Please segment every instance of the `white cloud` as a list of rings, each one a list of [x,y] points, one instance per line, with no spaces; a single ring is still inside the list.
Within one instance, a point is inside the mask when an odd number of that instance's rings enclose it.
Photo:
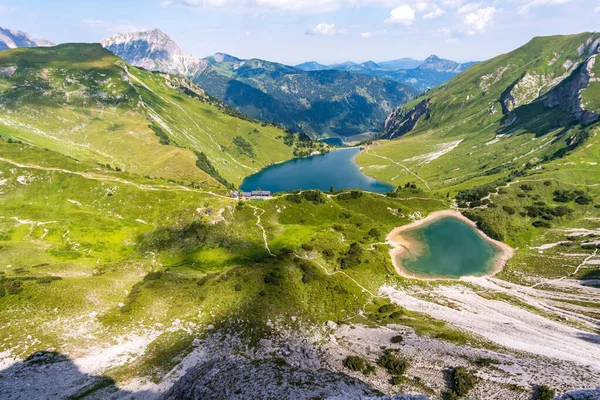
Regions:
[[[385,20],[385,23],[390,24],[400,24],[408,26],[412,24],[415,19],[415,10],[411,7],[407,5],[403,5],[392,10],[389,18]]]
[[[124,20],[120,21],[112,21],[100,20],[88,19],[84,19],[80,22],[92,28],[104,30],[108,32],[124,32],[143,31],[145,28],[137,26],[132,23],[132,22]]]
[[[600,13],[600,6],[598,6],[597,8],[596,6],[595,13]]]
[[[202,9],[221,9],[221,10],[235,13],[244,12],[258,15],[272,13],[297,13],[316,14],[334,11],[345,8],[357,8],[371,6],[390,8],[390,9],[404,5],[409,5],[414,9],[420,12],[430,11],[433,7],[427,0],[162,0],[163,7],[190,7]],[[444,2],[454,2],[460,0],[445,0]]]
[[[469,3],[462,5],[457,11],[457,13],[462,14],[469,13],[474,11],[481,7],[481,3]]]
[[[493,19],[494,15],[497,11],[497,9],[493,7],[485,7],[487,8],[482,8],[468,14],[463,18],[463,22],[467,27],[470,35],[485,31],[487,26],[493,23]]]
[[[373,38],[373,37],[387,32],[387,30],[378,30],[380,31],[368,32],[362,32],[360,35],[361,37],[365,39],[369,39]]]
[[[437,6],[434,10],[424,15],[424,18],[427,19],[431,19],[439,17],[445,14],[446,12],[442,9],[438,7]]]
[[[346,34],[347,32],[345,29],[336,27],[337,25],[333,24],[322,23],[317,25],[311,30],[305,33],[309,35],[331,36],[341,34]]]
[[[532,8],[540,6],[551,5],[565,4],[570,2],[573,0],[527,0],[519,9],[519,13],[524,14],[528,12]]]
[[[14,9],[16,8],[7,6],[1,5],[0,6],[0,14],[1,14],[12,12],[16,10]]]

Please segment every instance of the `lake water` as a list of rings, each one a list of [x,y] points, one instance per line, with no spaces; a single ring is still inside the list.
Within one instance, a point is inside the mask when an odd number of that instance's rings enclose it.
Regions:
[[[326,154],[304,158],[294,159],[283,163],[270,166],[247,178],[242,183],[241,188],[244,192],[259,189],[275,192],[314,189],[329,191],[332,185],[336,190],[343,189],[360,189],[366,191],[382,193],[392,191],[394,187],[376,180],[362,173],[354,160],[360,151],[359,147],[332,151]]]
[[[344,139],[338,138],[327,138],[319,140],[329,145],[340,147],[346,147],[346,145],[343,140]]]
[[[464,276],[473,276],[484,275],[492,269],[500,249],[480,235],[471,225],[452,217],[445,217],[407,231],[402,235],[417,242],[419,249],[416,254],[405,256],[400,259],[405,269],[416,275],[422,276],[456,278]]]

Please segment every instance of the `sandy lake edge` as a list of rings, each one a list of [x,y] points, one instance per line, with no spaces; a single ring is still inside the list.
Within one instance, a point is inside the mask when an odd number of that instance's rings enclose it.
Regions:
[[[428,280],[458,280],[462,278],[454,278],[416,275],[405,269],[403,265],[398,260],[399,256],[402,256],[405,252],[415,248],[416,244],[402,235],[402,233],[433,222],[442,218],[455,218],[473,227],[478,234],[485,240],[493,244],[499,250],[499,254],[496,256],[493,267],[486,274],[476,275],[480,277],[485,276],[493,276],[499,273],[503,269],[507,262],[514,254],[514,249],[507,244],[491,238],[479,229],[476,224],[458,211],[450,210],[444,210],[431,213],[425,218],[403,226],[393,229],[386,237],[386,241],[391,247],[389,254],[392,260],[392,263],[397,274],[405,278],[411,279]]]

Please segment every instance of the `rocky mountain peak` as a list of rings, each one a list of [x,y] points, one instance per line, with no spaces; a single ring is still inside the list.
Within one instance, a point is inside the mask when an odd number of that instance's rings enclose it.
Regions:
[[[194,56],[186,54],[183,51],[171,37],[159,29],[142,32],[133,32],[119,33],[102,41],[101,45],[126,61],[130,64],[150,70],[192,76],[204,72],[209,66],[208,62]]]
[[[26,33],[21,31],[17,31],[6,28],[0,27],[0,50],[4,50],[16,48],[25,47],[54,46],[54,43],[50,41],[42,39],[35,39],[31,37]]]
[[[440,58],[436,55],[432,54],[418,67],[418,69],[427,70],[433,70],[439,72],[458,73],[463,71],[475,63],[466,63],[462,64],[457,62]]]

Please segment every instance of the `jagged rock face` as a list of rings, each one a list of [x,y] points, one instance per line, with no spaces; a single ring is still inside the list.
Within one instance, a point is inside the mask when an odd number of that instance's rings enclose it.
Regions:
[[[34,39],[30,37],[27,33],[20,31],[16,31],[5,28],[0,27],[0,50],[5,50],[9,49],[25,47],[54,46],[54,43],[50,41],[41,39]]]
[[[594,62],[595,58],[592,56],[583,63],[566,79],[559,85],[540,99],[546,107],[554,108],[558,107],[566,110],[571,118],[578,122],[585,124],[589,124],[600,120],[600,116],[597,113],[585,110],[582,105],[580,94],[582,90],[588,87],[590,80],[590,71],[589,64]]]
[[[401,136],[409,132],[414,129],[419,119],[429,111],[430,107],[429,100],[427,99],[422,101],[416,106],[408,110],[405,110],[401,107],[392,112],[388,117],[385,123],[382,137],[388,139],[393,139]]]
[[[189,77],[197,75],[205,71],[209,68],[209,62],[184,53],[178,45],[167,35],[158,29],[152,31],[140,32],[120,33],[106,39],[101,42],[102,46],[109,50],[129,63],[136,66],[149,70],[183,75]]]
[[[309,399],[314,398],[335,400],[429,400],[424,395],[408,395],[384,396],[363,382],[343,374],[329,372],[324,370],[302,370],[291,367],[282,360],[251,361],[239,356],[229,356],[224,358],[215,359],[196,366],[185,375],[166,393],[162,396],[161,400],[218,400],[239,399]]]
[[[454,61],[442,59],[435,55],[430,55],[417,69],[428,70],[433,70],[438,72],[442,72],[459,73],[465,70],[471,66],[475,64],[475,62],[463,63],[458,63]]]

